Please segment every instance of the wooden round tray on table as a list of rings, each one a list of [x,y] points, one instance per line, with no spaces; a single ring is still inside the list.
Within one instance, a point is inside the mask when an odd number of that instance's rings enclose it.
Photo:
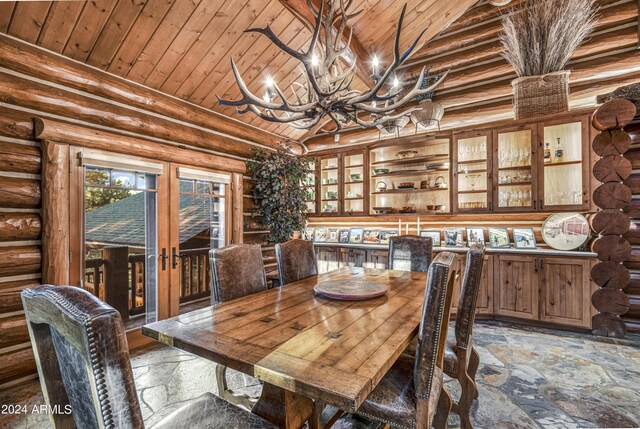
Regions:
[[[366,300],[375,298],[383,295],[387,293],[388,289],[386,285],[375,283],[362,279],[354,279],[342,281],[329,281],[320,283],[314,286],[314,291],[319,294],[327,298],[339,300]]]

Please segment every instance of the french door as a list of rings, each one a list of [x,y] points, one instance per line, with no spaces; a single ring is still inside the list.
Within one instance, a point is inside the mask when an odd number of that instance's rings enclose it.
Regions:
[[[210,287],[209,250],[229,244],[231,237],[231,182],[229,174],[198,169],[188,166],[115,155],[109,153],[74,147],[71,151],[70,185],[72,189],[70,205],[71,219],[71,256],[70,281],[104,300],[120,312],[127,331],[138,331],[141,325],[210,305]]]

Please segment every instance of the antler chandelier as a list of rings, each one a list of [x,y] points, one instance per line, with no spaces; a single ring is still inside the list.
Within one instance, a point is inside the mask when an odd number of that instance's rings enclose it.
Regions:
[[[271,77],[267,78],[267,92],[263,98],[254,95],[248,88],[240,74],[235,63],[231,58],[231,67],[242,96],[241,100],[227,100],[217,96],[220,105],[237,107],[237,113],[244,114],[250,112],[267,121],[287,124],[298,129],[311,129],[327,116],[335,125],[335,129],[326,132],[337,132],[347,126],[377,127],[407,116],[422,108],[415,106],[400,110],[418,96],[431,93],[446,76],[448,71],[431,85],[425,80],[426,66],[422,70],[411,90],[405,91],[395,71],[409,58],[426,30],[422,31],[404,53],[400,54],[399,44],[406,7],[405,3],[399,20],[394,40],[393,61],[380,76],[377,58],[373,58],[372,88],[363,92],[351,87],[357,71],[356,61],[349,48],[353,32],[350,27],[348,40],[343,43],[342,36],[350,19],[360,14],[362,10],[352,14],[347,13],[353,0],[322,0],[318,9],[314,7],[310,0],[306,4],[315,18],[315,25],[310,43],[306,51],[302,52],[287,46],[268,26],[264,28],[251,28],[244,31],[263,34],[281,50],[301,63],[304,83],[294,82],[291,88],[292,97],[288,98]]]

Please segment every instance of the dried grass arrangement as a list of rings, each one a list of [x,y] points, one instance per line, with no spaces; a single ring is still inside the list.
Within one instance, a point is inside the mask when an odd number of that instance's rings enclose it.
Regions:
[[[593,0],[529,0],[522,6],[502,18],[504,30],[500,37],[503,47],[503,56],[514,68],[519,78],[513,81],[515,115],[516,119],[522,119],[563,112],[568,110],[569,83],[569,71],[563,71],[566,65],[583,41],[593,30],[597,22],[597,10],[593,4]]]
[[[543,75],[563,70],[565,66],[583,41],[593,30],[597,22],[597,10],[593,4],[593,0],[530,0],[511,13],[503,17],[503,24],[504,30],[500,37],[504,49],[503,56],[514,68],[519,77]]]

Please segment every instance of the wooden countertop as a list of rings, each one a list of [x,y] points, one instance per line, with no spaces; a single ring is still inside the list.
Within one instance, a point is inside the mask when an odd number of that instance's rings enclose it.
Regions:
[[[485,251],[489,254],[506,254],[529,255],[551,256],[568,257],[573,257],[596,258],[597,254],[592,252],[580,251],[565,251],[545,248],[533,249],[498,248],[491,248],[487,247]],[[330,243],[324,242],[314,243],[315,247],[338,247],[358,249],[369,250],[388,250],[389,245],[371,244]],[[470,249],[467,247],[434,247],[433,252],[440,252],[447,251],[455,253],[465,253]]]

